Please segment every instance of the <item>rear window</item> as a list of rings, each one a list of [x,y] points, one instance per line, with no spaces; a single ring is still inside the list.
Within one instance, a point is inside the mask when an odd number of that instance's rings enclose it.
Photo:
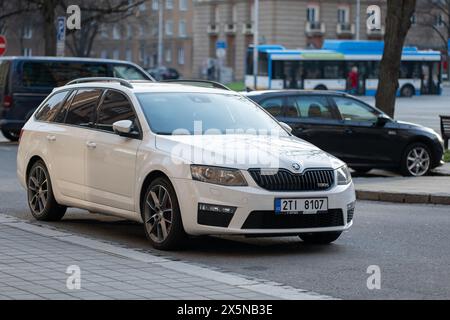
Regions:
[[[50,97],[38,111],[35,116],[36,120],[43,121],[52,121],[55,117],[61,110],[63,106],[64,101],[69,91],[62,91],[64,92],[59,92]]]
[[[22,82],[24,87],[48,87],[52,88],[62,86],[74,79],[86,77],[104,77],[108,76],[108,69],[107,64],[76,62],[31,62],[23,62]]]
[[[10,65],[9,61],[4,60],[0,60],[0,94],[3,94],[7,86],[8,82],[9,67]]]
[[[102,89],[83,89],[78,91],[73,99],[70,107],[66,117],[65,123],[78,126],[89,127],[93,123],[95,111],[98,101],[102,93]]]
[[[128,80],[148,80],[148,76],[147,78],[140,70],[135,67],[131,65],[114,65],[112,66],[113,70],[113,76],[117,78],[122,78]]]

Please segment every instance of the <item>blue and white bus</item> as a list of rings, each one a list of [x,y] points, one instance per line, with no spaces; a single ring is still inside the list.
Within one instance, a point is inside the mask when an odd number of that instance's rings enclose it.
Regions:
[[[349,85],[348,76],[351,69],[357,67],[358,79],[357,94],[366,95],[375,95],[378,84],[379,67],[384,47],[384,41],[325,40],[322,49],[318,50],[300,49],[290,50],[278,45],[262,45],[258,47],[259,57],[259,64],[257,82],[257,89],[317,89],[326,90],[349,91]],[[425,51],[412,47],[403,47],[402,59],[399,78],[399,89],[397,95],[402,96],[408,96],[426,94],[441,94],[441,52],[429,50]],[[254,89],[253,64],[253,47],[249,47],[247,55],[245,84],[250,89]]]

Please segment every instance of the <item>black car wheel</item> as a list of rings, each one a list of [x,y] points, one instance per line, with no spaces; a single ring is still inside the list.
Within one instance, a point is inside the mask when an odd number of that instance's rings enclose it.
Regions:
[[[421,143],[413,143],[407,147],[405,151],[402,159],[401,168],[401,173],[405,176],[421,176],[425,175],[430,171],[431,167],[431,154],[429,148],[425,144]]]
[[[35,162],[29,172],[27,180],[27,186],[28,202],[31,212],[35,219],[43,221],[58,221],[62,219],[65,213],[67,208],[58,204],[55,199],[49,174],[44,162],[39,160],[40,161]]]
[[[299,236],[301,240],[307,244],[328,244],[333,242],[338,239],[342,232],[319,232],[315,233],[308,233],[300,234]]]
[[[178,201],[174,190],[169,181],[165,178],[160,177],[152,181],[147,187],[142,208],[143,210],[144,229],[147,237],[155,248],[162,250],[171,250],[179,248],[185,242],[186,234],[183,227]]]
[[[403,86],[400,92],[401,96],[404,97],[412,97],[414,94],[414,88],[410,85],[406,85],[404,86]]]
[[[1,131],[4,136],[4,137],[13,142],[15,142],[19,140],[20,134],[20,130],[10,130],[2,129]]]

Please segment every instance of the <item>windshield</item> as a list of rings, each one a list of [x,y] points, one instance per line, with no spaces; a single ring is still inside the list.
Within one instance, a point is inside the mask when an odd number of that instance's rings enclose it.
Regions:
[[[238,95],[209,93],[138,93],[137,96],[152,131],[157,134],[170,135],[215,134],[268,134],[289,135],[281,129],[280,125],[259,107],[244,97]]]

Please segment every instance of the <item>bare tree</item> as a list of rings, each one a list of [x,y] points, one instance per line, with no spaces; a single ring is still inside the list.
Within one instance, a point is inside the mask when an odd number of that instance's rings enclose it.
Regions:
[[[6,33],[7,28],[8,24],[8,20],[20,14],[28,11],[30,6],[26,1],[21,0],[17,0],[15,1],[0,1],[0,34],[2,34]]]
[[[94,41],[100,30],[107,25],[116,23],[137,15],[137,7],[145,2],[147,0],[142,0],[131,2],[127,1],[123,2],[123,6],[119,6],[118,2],[114,7],[108,1],[104,1],[103,7],[99,7],[97,2],[96,7],[92,7],[92,1],[85,0],[84,2],[80,4],[80,8],[83,13],[81,23],[82,27],[81,30],[68,30],[68,35],[70,39],[67,45],[73,56],[86,57],[90,56]]]
[[[58,13],[65,14],[68,5],[76,4],[80,6],[83,21],[81,28],[86,27],[87,30],[73,36],[77,44],[72,43],[70,47],[74,54],[85,55],[90,52],[93,40],[98,31],[98,23],[116,17],[116,19],[123,18],[132,13],[133,9],[145,2],[145,0],[137,0],[133,1],[127,0],[102,0],[92,1],[80,0],[76,1],[72,0],[25,0],[28,4],[28,8],[37,10],[41,15],[43,22],[43,30],[45,45],[45,50],[44,54],[48,56],[54,56],[56,53],[56,18]],[[87,40],[87,44],[79,43]],[[87,39],[82,37],[87,35]]]
[[[416,4],[416,0],[387,0],[386,32],[384,38],[384,51],[380,66],[380,70],[378,86],[376,96],[376,106],[391,116],[394,116],[395,106],[395,99],[398,86],[398,82],[401,58],[404,42],[411,25],[411,19],[414,13]]]

